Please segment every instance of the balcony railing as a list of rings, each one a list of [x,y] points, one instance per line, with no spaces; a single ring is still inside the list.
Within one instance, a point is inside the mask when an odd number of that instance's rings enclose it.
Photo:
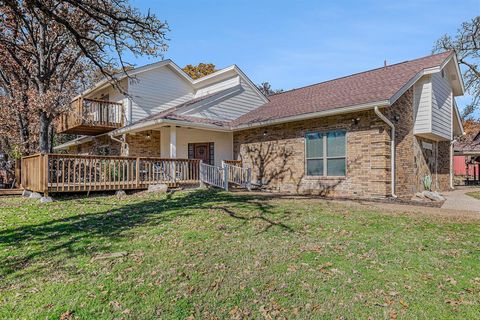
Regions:
[[[89,135],[95,135],[107,132],[123,126],[124,111],[123,104],[115,102],[83,98],[78,98],[72,102],[71,109],[59,117],[57,125],[57,133],[65,133]]]

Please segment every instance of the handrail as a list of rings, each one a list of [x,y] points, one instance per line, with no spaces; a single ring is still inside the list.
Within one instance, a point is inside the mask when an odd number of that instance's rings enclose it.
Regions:
[[[83,98],[83,101],[89,101],[93,102],[106,103],[116,105],[123,105],[122,103],[110,101],[97,99],[85,98]]]
[[[136,159],[141,158],[139,159],[154,160],[159,160],[157,161],[166,160],[189,161],[195,162],[200,161],[199,159],[177,158],[152,157],[141,157],[123,156],[101,155],[82,155],[70,154],[48,153],[43,154],[55,157],[62,157],[83,158],[101,158],[122,159]]]
[[[223,162],[226,164],[235,166],[242,167],[242,160],[224,160]]]

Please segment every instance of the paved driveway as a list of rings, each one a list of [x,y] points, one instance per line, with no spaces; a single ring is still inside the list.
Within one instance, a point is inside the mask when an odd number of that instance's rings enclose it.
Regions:
[[[445,196],[446,200],[441,208],[444,209],[471,211],[480,213],[480,200],[467,195],[465,194],[468,192],[480,192],[480,188],[472,187],[456,187],[455,191],[452,191],[441,193]]]

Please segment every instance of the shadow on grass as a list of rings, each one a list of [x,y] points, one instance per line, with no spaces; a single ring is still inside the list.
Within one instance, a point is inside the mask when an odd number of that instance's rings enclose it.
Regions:
[[[238,220],[242,220],[245,224],[253,220],[260,220],[266,223],[266,227],[260,232],[266,232],[274,226],[290,232],[294,230],[282,222],[276,221],[268,217],[274,214],[272,206],[262,201],[267,197],[239,195],[211,190],[196,190],[191,192],[185,192],[160,198],[150,198],[119,206],[112,205],[111,209],[93,213],[79,214],[34,225],[28,225],[0,231],[0,243],[20,250],[28,247],[26,253],[9,257],[0,264],[0,278],[24,269],[35,259],[51,259],[49,263],[58,263],[60,259],[88,254],[89,251],[100,252],[107,249],[102,243],[123,237],[123,233],[138,226],[151,226],[167,223],[179,217],[191,215],[187,210],[192,209],[210,209],[219,210]],[[241,214],[233,212],[233,208],[246,208],[256,212],[256,216]],[[105,205],[106,203],[95,198],[85,200],[90,205]],[[76,201],[68,198],[62,201]]]

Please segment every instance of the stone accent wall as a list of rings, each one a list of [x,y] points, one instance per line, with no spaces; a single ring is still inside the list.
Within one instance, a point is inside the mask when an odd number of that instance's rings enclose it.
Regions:
[[[426,175],[430,175],[432,179],[432,190],[444,191],[450,189],[450,163],[451,159],[450,154],[450,141],[442,141],[438,142],[424,138],[416,137],[414,154],[415,164],[415,187],[416,187],[415,191],[424,191],[424,187],[423,180]]]
[[[413,99],[413,89],[408,89],[391,107],[381,110],[395,126],[396,159],[395,160],[396,187],[395,192],[398,197],[406,198],[410,197],[416,192],[415,183],[414,150],[415,137],[413,133],[414,122]],[[390,151],[388,157],[390,162]],[[388,127],[389,133],[390,128]]]
[[[129,156],[140,157],[160,157],[160,131],[146,131],[132,135],[127,135],[127,140],[129,151]]]
[[[451,171],[451,166],[450,164],[453,160],[451,156],[450,150],[450,146],[451,142],[449,141],[442,141],[438,143],[438,155],[437,178],[436,176],[437,182],[437,186],[438,190],[443,191],[451,189],[451,175],[453,174]]]
[[[236,159],[242,160],[245,166],[252,168],[253,182],[260,183],[269,189],[284,192],[324,195],[338,197],[383,197],[391,195],[391,180],[390,127],[385,123],[372,111],[361,112],[288,123],[244,130],[234,133],[234,155]],[[421,179],[425,173],[425,157],[420,149],[421,145],[418,138],[413,134],[414,117],[413,110],[413,90],[409,88],[391,107],[380,110],[395,124],[396,132],[396,193],[399,197],[408,198],[418,191],[423,191],[423,183]],[[347,172],[345,178],[315,177],[305,177],[305,134],[310,131],[328,131],[342,129],[347,131]],[[436,176],[429,171],[433,179],[437,178],[439,190],[446,190],[449,185],[449,141],[438,143],[438,159]],[[354,124],[353,119],[360,119],[359,124]]]

